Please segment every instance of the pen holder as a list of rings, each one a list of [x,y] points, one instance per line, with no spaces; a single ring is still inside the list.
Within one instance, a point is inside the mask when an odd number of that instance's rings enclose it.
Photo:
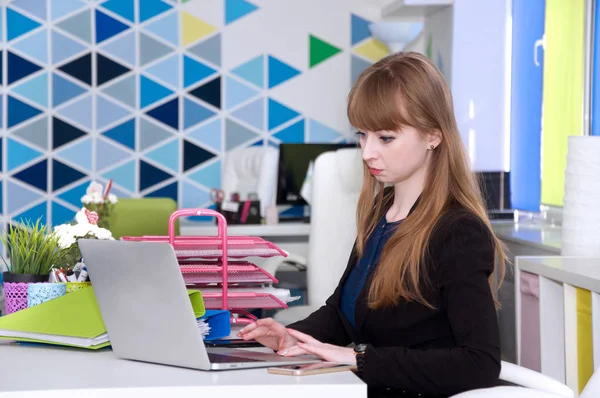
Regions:
[[[4,282],[5,308],[6,315],[16,312],[23,309],[26,309],[28,304],[28,283],[24,283]]]
[[[66,294],[68,294],[81,289],[86,288],[91,286],[91,282],[67,282],[66,285]]]
[[[27,298],[27,307],[32,307],[39,304],[57,298],[66,294],[66,283],[51,283],[31,283],[28,285]]]

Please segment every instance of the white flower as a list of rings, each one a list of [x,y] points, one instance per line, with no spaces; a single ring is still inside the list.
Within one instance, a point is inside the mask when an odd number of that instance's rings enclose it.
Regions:
[[[81,197],[81,202],[84,204],[90,204],[92,203],[92,199],[91,195],[85,194],[85,195]]]
[[[97,227],[95,231],[95,235],[98,239],[105,240],[113,240],[112,233],[108,230],[104,228]]]
[[[75,215],[75,219],[78,225],[88,225],[90,224],[85,211],[87,209],[83,208]]]
[[[109,193],[108,198],[109,202],[111,202],[113,204],[117,203],[118,200],[116,195],[112,194]]]
[[[103,192],[103,186],[99,183],[94,181],[90,183],[90,184],[86,190],[86,194],[91,196],[95,193],[99,194],[101,197]]]

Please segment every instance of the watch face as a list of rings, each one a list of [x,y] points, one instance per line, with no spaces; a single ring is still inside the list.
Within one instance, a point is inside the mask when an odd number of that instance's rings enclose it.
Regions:
[[[355,352],[359,352],[361,353],[365,351],[367,347],[367,344],[360,344],[356,346],[354,350]]]

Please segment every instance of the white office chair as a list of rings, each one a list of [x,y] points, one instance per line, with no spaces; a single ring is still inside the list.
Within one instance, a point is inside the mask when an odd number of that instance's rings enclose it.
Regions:
[[[245,200],[249,193],[257,193],[261,203],[261,216],[265,217],[265,208],[275,205],[277,182],[279,151],[271,147],[247,147],[233,150],[227,154],[224,164],[221,188],[228,199],[232,193],[238,193],[241,199]]]
[[[304,318],[322,305],[335,289],[345,269],[356,235],[356,209],[363,179],[363,170],[361,152],[357,149],[349,148],[324,153],[316,159],[313,170],[311,204],[311,220],[308,251],[308,261],[292,254],[287,259],[307,265],[307,305],[293,307],[278,312],[274,318],[285,325]],[[263,267],[272,274],[285,258],[275,258],[268,261]]]
[[[507,386],[475,390],[455,395],[451,398],[573,398],[577,396],[572,389],[560,382],[554,379],[532,370],[527,369],[520,366],[504,362],[502,362],[501,379],[520,386],[521,387],[509,387]],[[579,396],[579,398],[595,398],[600,397],[600,372],[596,371],[592,376]]]

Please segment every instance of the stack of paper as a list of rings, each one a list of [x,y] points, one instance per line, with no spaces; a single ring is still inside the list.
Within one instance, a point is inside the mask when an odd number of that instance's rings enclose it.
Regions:
[[[0,318],[0,339],[4,339],[27,342],[52,344],[92,349],[97,349],[111,345],[106,330],[96,299],[93,288],[88,287],[26,309],[11,314]],[[188,292],[195,316],[200,319],[206,312],[200,292],[189,290]]]
[[[287,304],[296,300],[300,299],[300,296],[291,296],[290,289],[285,289],[270,287],[242,287],[228,286],[228,293],[263,293],[272,295],[281,301]],[[223,288],[219,287],[204,287],[199,290],[204,293],[221,293]]]

